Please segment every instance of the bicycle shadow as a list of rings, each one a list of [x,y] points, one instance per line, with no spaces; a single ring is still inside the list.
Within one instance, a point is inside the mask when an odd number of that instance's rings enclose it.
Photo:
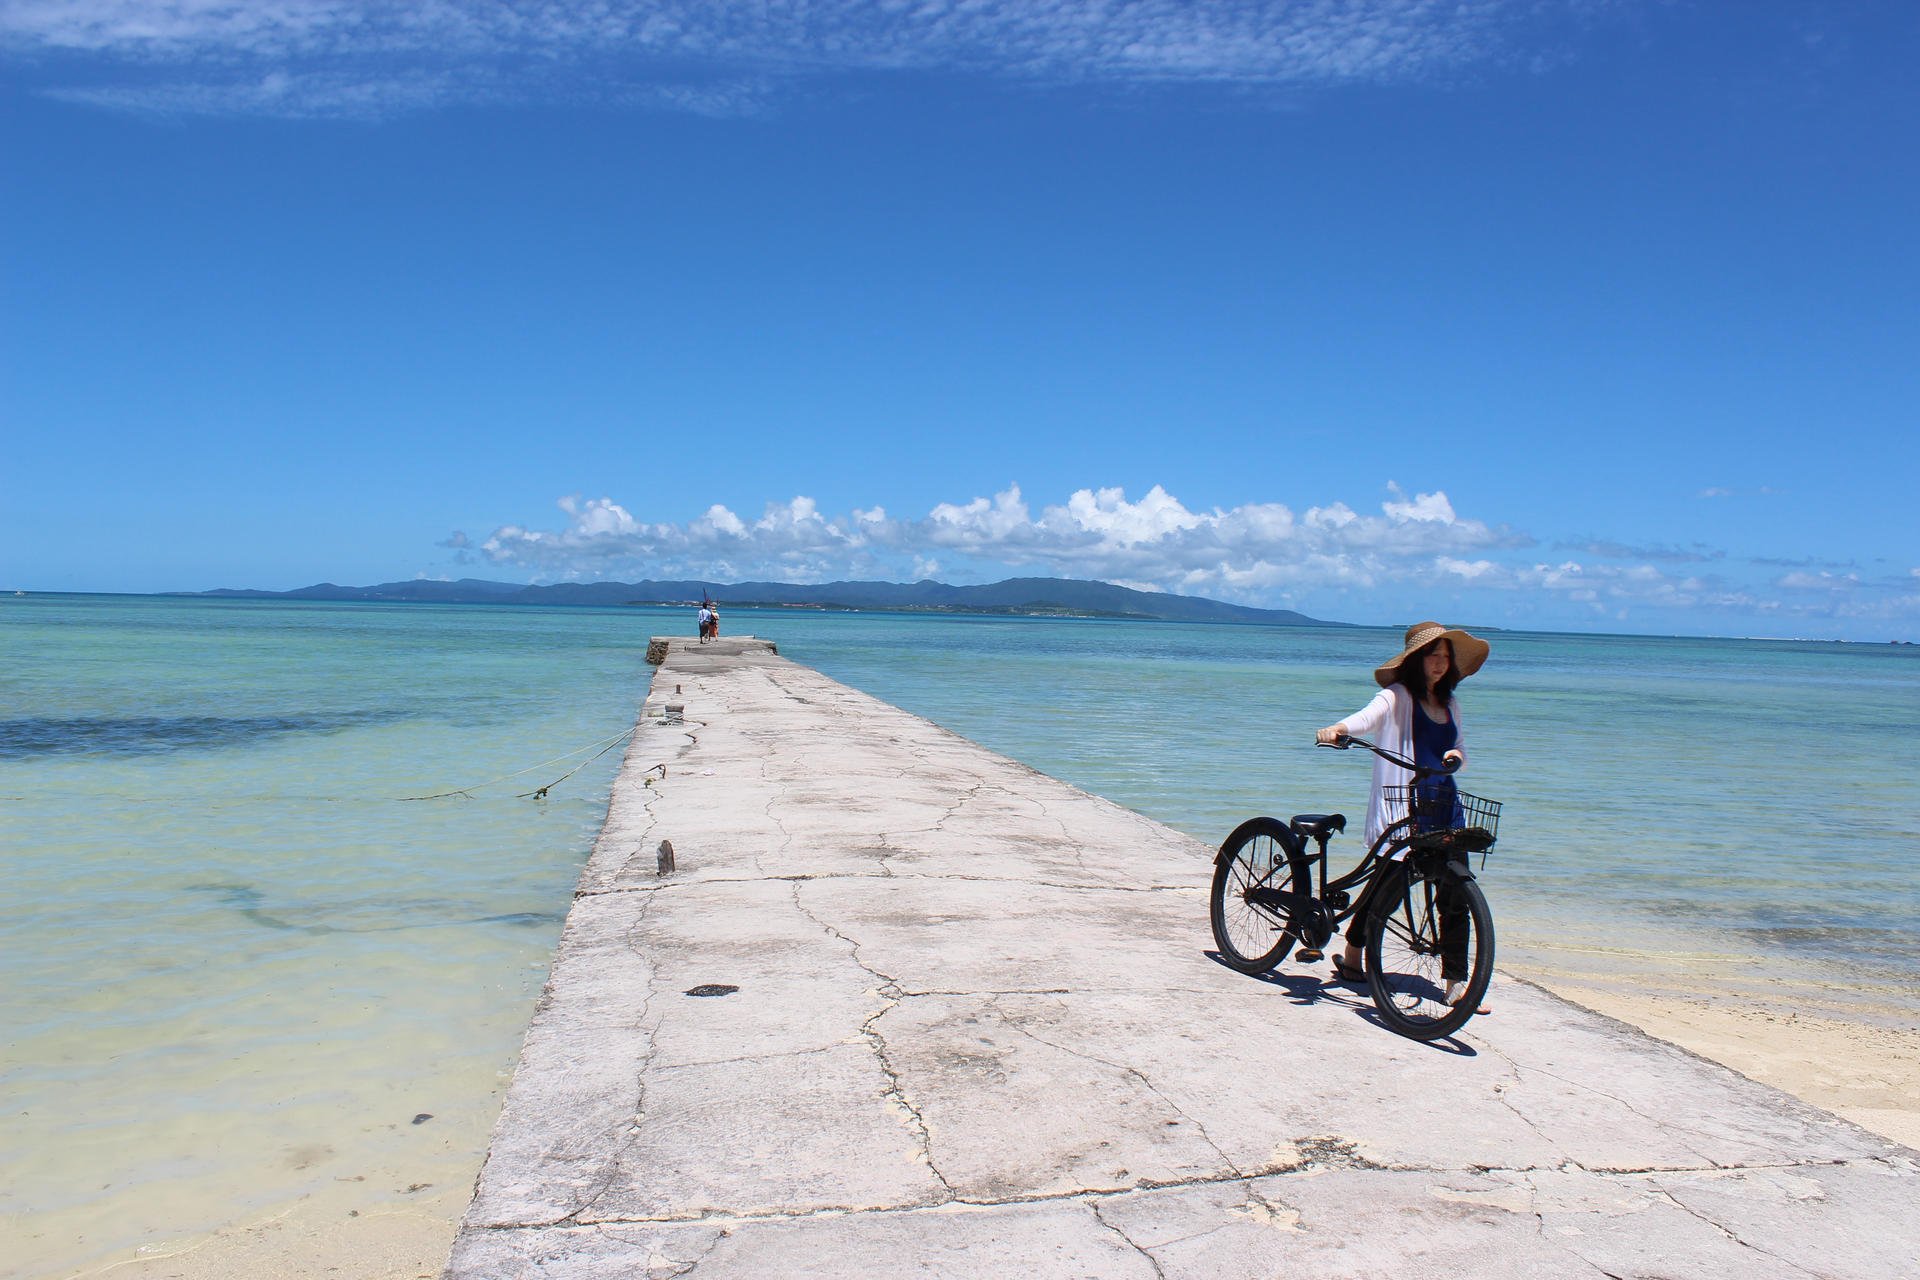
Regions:
[[[1275,971],[1257,975],[1248,975],[1228,964],[1218,951],[1206,948],[1201,954],[1239,977],[1248,978],[1282,990],[1292,1003],[1303,1006],[1328,1005],[1344,1008],[1386,1034],[1397,1034],[1384,1023],[1366,987],[1352,985],[1308,973],[1287,973]],[[1408,1040],[1454,1057],[1477,1058],[1477,1050],[1454,1035],[1427,1041]]]

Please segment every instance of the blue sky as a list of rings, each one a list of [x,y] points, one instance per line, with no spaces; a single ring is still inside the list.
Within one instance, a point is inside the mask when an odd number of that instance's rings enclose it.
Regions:
[[[1436,616],[1485,624],[1595,630],[1919,639],[1920,339],[1920,8],[1904,3],[1475,2],[686,4],[148,0],[0,0],[0,586],[135,591],[471,576],[508,580],[1086,576],[1380,624]]]

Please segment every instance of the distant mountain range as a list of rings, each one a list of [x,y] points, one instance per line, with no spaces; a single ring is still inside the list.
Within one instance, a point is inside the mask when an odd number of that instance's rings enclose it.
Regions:
[[[186,594],[207,597],[311,600],[564,605],[695,604],[707,595],[724,605],[827,609],[923,611],[1252,623],[1272,625],[1331,625],[1290,610],[1257,609],[1204,598],[1136,590],[1102,582],[1054,578],[1017,578],[987,585],[955,586],[928,580],[910,584],[873,581],[805,585],[767,582],[720,584],[688,580],[668,581],[565,583],[532,586],[472,579],[451,582],[416,580],[358,587],[324,583],[289,591],[226,589]]]

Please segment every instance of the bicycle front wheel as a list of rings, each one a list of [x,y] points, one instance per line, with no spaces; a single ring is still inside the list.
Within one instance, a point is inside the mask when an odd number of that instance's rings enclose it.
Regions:
[[[1491,977],[1494,957],[1494,932],[1489,908],[1477,882],[1442,872],[1437,878],[1411,874],[1402,862],[1380,872],[1397,878],[1398,883],[1385,885],[1368,923],[1366,951],[1370,992],[1383,1021],[1392,1031],[1426,1041],[1453,1033],[1466,1023],[1478,1009]],[[1451,989],[1457,998],[1450,1004],[1447,997]]]
[[[1284,913],[1248,900],[1247,893],[1256,888],[1305,893],[1311,892],[1310,878],[1304,859],[1296,863],[1283,836],[1286,829],[1277,819],[1255,818],[1240,825],[1223,844],[1217,858],[1210,896],[1210,916],[1214,938],[1221,958],[1232,967],[1247,974],[1265,974],[1286,957],[1298,937]]]

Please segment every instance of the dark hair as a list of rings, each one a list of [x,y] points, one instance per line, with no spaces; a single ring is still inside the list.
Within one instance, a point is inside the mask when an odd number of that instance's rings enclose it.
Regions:
[[[1424,698],[1428,692],[1423,659],[1440,643],[1449,639],[1442,635],[1405,658],[1396,672],[1396,682],[1405,686],[1418,698]],[[1443,705],[1449,701],[1460,680],[1457,663],[1457,655],[1452,655],[1452,648],[1449,641],[1451,661],[1448,671],[1433,687],[1432,692],[1435,700]]]

